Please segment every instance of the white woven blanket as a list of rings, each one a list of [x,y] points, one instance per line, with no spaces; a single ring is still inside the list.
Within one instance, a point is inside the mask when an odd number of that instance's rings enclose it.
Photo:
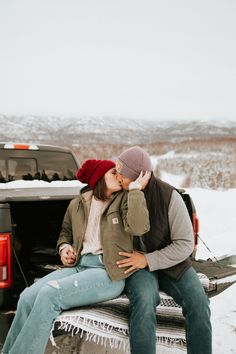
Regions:
[[[93,341],[106,345],[108,344],[112,347],[117,347],[121,348],[125,351],[129,351],[128,330],[128,308],[129,302],[127,298],[123,296],[122,297],[94,305],[62,312],[55,320],[53,330],[57,324],[57,328],[71,333],[72,335],[77,334],[86,336],[86,340]],[[157,314],[158,322],[156,334],[157,342],[163,345],[180,347],[184,349],[186,345],[184,325],[184,319],[182,315],[182,309],[176,304],[172,298],[163,293],[161,295],[161,303],[157,308]],[[54,339],[51,337],[52,343]]]
[[[128,308],[129,302],[126,296],[121,297],[101,303],[95,305],[78,308],[63,312],[55,319],[51,334],[51,340],[54,344],[53,331],[55,328],[69,332],[73,335],[85,336],[85,339],[91,341],[105,345],[109,345],[113,348],[121,348],[125,351],[129,352],[128,329]],[[157,344],[168,346],[173,348],[186,350],[185,323],[181,307],[169,296],[161,291],[161,302],[156,311],[157,317],[157,327],[156,332]],[[205,275],[199,274],[199,277],[206,291],[209,286],[209,280]]]

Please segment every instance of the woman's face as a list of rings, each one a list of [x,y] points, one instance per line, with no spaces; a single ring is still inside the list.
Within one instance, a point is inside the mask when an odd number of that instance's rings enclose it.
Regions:
[[[129,188],[129,184],[134,180],[132,180],[129,178],[124,176],[117,172],[116,173],[116,177],[120,184],[124,190],[128,190]]]
[[[122,189],[122,188],[119,182],[116,177],[116,169],[114,168],[112,168],[105,173],[104,177],[107,189],[107,195],[109,196],[113,193]]]

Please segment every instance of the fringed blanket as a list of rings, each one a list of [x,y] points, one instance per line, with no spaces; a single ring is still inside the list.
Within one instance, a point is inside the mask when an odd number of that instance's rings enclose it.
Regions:
[[[64,311],[55,321],[55,323],[59,323],[58,329],[75,334],[86,335],[86,340],[93,341],[106,345],[109,344],[112,348],[115,347],[123,348],[124,351],[128,351],[129,347],[128,334],[128,310],[129,300],[124,296],[118,298],[94,305],[68,311]],[[157,331],[157,343],[186,348],[185,347],[186,342],[185,339],[184,320],[182,314],[182,309],[176,304],[172,298],[163,293],[161,295],[161,303],[157,308],[157,316],[158,320]]]
[[[125,295],[121,297],[108,301],[94,305],[62,312],[55,321],[52,329],[52,333],[55,328],[69,332],[73,335],[77,334],[85,337],[86,340],[102,344],[106,346],[109,345],[113,348],[120,348],[125,352],[129,352],[128,327],[128,311],[129,301]],[[161,291],[161,304],[156,308],[157,320],[157,327],[156,332],[157,344],[168,346],[172,348],[186,350],[185,323],[181,307],[169,296]],[[203,273],[198,275],[205,289],[209,289],[209,280]],[[53,335],[51,334],[51,341],[54,343]]]

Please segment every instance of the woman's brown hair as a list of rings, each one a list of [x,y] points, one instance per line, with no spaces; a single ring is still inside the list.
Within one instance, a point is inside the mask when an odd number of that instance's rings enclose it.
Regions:
[[[107,188],[105,181],[104,175],[97,183],[93,190],[93,194],[95,198],[99,200],[106,201],[109,199],[106,194]]]

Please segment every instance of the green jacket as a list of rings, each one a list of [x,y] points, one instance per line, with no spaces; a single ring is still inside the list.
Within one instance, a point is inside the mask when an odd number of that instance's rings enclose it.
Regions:
[[[133,235],[140,236],[149,231],[149,214],[147,209],[145,197],[143,192],[139,190],[133,190],[129,191],[124,191],[115,193],[101,216],[100,227],[100,236],[103,252],[103,261],[109,276],[112,280],[119,280],[127,277],[133,273],[124,274],[125,268],[118,269],[116,261],[123,258],[117,254],[121,251],[128,252],[133,252]],[[91,201],[92,195],[92,191],[86,187],[81,192],[79,196],[71,201],[64,217],[62,228],[57,244],[57,250],[62,243],[68,243],[73,246],[77,254],[77,258],[73,266],[78,262],[86,229]]]

